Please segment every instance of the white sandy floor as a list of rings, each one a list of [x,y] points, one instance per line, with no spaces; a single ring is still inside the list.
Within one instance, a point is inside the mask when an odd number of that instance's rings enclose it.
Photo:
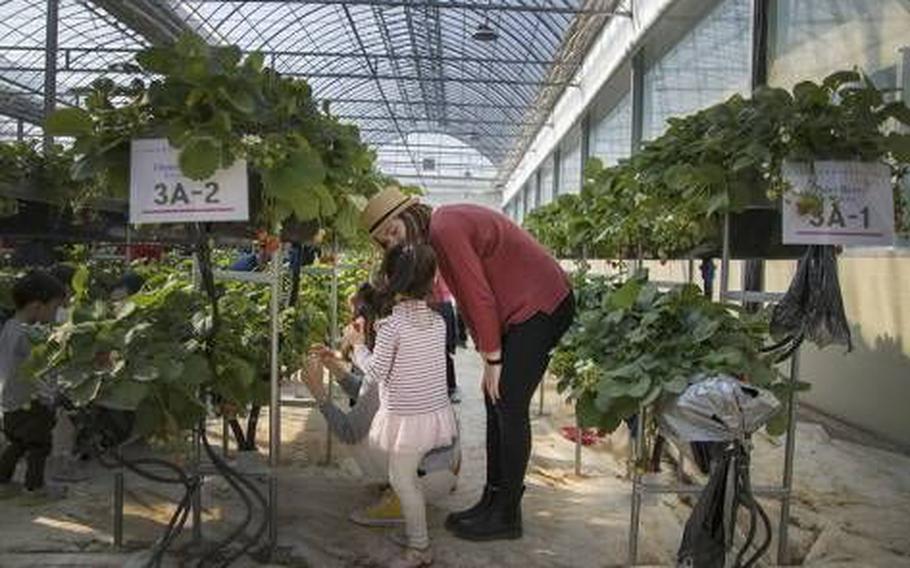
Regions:
[[[471,505],[482,489],[484,466],[484,415],[478,384],[479,362],[474,354],[462,350],[456,359],[464,402],[459,405],[465,460],[457,492],[430,507],[429,520],[437,567],[602,567],[622,565],[626,560],[631,486],[626,477],[625,432],[618,432],[597,446],[584,449],[582,477],[573,475],[574,445],[558,435],[559,427],[573,423],[570,409],[560,403],[551,384],[546,392],[546,415],[537,417],[537,399],[533,405],[535,447],[524,505],[525,537],[519,541],[479,544],[462,542],[450,537],[441,526],[447,511]],[[794,561],[816,566],[910,566],[910,457],[831,438],[821,426],[801,421],[798,433],[791,549]],[[283,464],[280,475],[279,542],[282,553],[276,564],[314,567],[381,566],[396,550],[384,531],[359,528],[346,521],[350,510],[370,502],[376,496],[362,486],[347,450],[334,443],[332,464],[326,467],[324,423],[318,413],[304,409],[286,409],[282,418]],[[110,498],[112,483],[111,473],[95,466],[91,482],[73,484],[68,500],[43,507],[27,507],[16,500],[0,501],[0,567],[49,566],[124,566],[129,555],[111,552]],[[671,565],[691,507],[673,496],[649,497],[643,512],[639,562],[648,565]],[[173,506],[174,490],[130,477],[127,481],[126,542],[130,550],[141,549],[158,537]],[[219,479],[206,487],[204,535],[210,539],[226,533],[239,516],[239,504]],[[772,484],[782,469],[783,447],[778,442],[759,435],[753,459],[755,484]],[[776,527],[777,504],[765,503]],[[267,415],[261,422],[262,441],[267,439]],[[177,548],[190,542],[188,527]],[[182,565],[177,555],[169,560],[170,565]],[[773,565],[776,557],[771,554],[764,565]],[[236,566],[257,565],[245,559]]]

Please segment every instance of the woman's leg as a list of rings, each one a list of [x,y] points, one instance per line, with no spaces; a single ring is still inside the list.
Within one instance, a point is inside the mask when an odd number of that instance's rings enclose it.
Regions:
[[[450,526],[458,536],[474,540],[493,540],[499,538],[516,538],[521,535],[520,503],[524,489],[524,478],[531,451],[530,402],[548,366],[551,351],[570,325],[574,314],[574,299],[570,296],[552,315],[538,314],[526,322],[512,327],[503,339],[503,366],[500,382],[500,400],[494,405],[487,401],[488,422],[487,433],[488,480],[495,479],[491,503],[486,513]]]
[[[395,452],[390,455],[389,464],[389,480],[400,500],[405,519],[409,547],[421,550],[426,549],[429,545],[429,539],[426,521],[426,506],[425,499],[419,479],[417,470],[423,455],[421,452]]]
[[[370,444],[367,439],[351,446],[354,459],[367,481],[371,483],[388,483],[389,461],[389,456],[387,452],[376,446]]]

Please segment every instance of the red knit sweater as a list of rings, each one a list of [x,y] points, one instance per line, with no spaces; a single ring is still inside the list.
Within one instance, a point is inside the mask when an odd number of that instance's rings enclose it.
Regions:
[[[456,300],[459,310],[470,329],[478,349],[484,353],[501,349],[501,339],[509,325],[525,322],[539,312],[552,313],[569,293],[569,279],[553,257],[526,232],[500,213],[480,206],[466,204],[443,206],[434,209],[430,225],[430,241],[437,255],[440,271]]]

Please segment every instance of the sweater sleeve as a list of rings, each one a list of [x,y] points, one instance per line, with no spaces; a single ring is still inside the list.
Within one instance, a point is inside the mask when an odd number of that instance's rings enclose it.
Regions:
[[[483,352],[490,352],[499,350],[501,346],[501,328],[496,300],[484,269],[481,258],[471,243],[468,235],[458,227],[447,223],[440,223],[431,236],[432,244],[435,250],[446,281],[452,291],[465,318],[472,328],[473,336],[479,350]]]
[[[352,372],[344,375],[338,378],[337,381],[339,385],[347,396],[356,401],[359,396],[362,383],[361,379]]]
[[[324,403],[319,406],[320,411],[326,419],[329,429],[343,444],[355,444],[365,439],[371,427],[372,422],[380,404],[378,389],[378,384],[370,382],[351,411],[346,414],[330,401]]]
[[[356,346],[355,351],[355,363],[363,370],[366,380],[374,382],[384,382],[389,380],[393,363],[396,357],[398,341],[397,325],[391,320],[378,328],[374,349],[371,353],[365,346]]]

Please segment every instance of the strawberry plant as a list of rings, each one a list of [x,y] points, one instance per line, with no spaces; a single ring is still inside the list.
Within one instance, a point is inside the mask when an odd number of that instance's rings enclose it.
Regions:
[[[601,276],[590,275],[582,271],[575,276],[578,311],[574,324],[554,353],[551,369],[559,378],[558,389],[574,402],[582,426],[612,431],[625,419],[638,412],[639,406],[657,404],[666,395],[679,394],[702,373],[724,373],[739,377],[753,384],[782,392],[785,384],[759,350],[767,331],[767,324],[762,318],[737,312],[730,306],[713,303],[694,286],[685,286],[664,293],[644,278],[634,277],[623,283]]]
[[[85,108],[60,109],[49,117],[45,128],[57,135],[73,137],[76,160],[70,172],[74,180],[91,182],[124,197],[128,191],[130,140],[143,137],[165,137],[179,152],[179,167],[185,176],[202,181],[240,158],[248,161],[251,194],[258,225],[271,232],[280,221],[320,221],[345,238],[356,234],[358,212],[364,196],[374,192],[382,178],[374,171],[374,155],[361,141],[356,127],[342,123],[318,106],[306,82],[287,78],[263,66],[262,54],[243,55],[237,46],[210,46],[195,36],[184,36],[172,46],[149,48],[139,53],[129,69],[153,77],[149,82],[137,78],[125,86],[103,77],[84,90]]]
[[[720,221],[722,212],[739,212],[749,207],[776,207],[786,187],[780,172],[784,159],[808,161],[823,159],[883,161],[891,166],[897,202],[897,223],[902,227],[905,207],[898,187],[910,161],[910,135],[894,131],[886,134],[885,127],[897,124],[910,125],[910,111],[904,102],[886,102],[886,96],[858,71],[837,72],[820,83],[803,82],[788,90],[761,87],[748,99],[736,95],[724,102],[688,116],[670,119],[664,135],[645,144],[637,154],[607,169],[595,158],[586,166],[584,186],[579,196],[566,196],[527,215],[526,226],[556,252],[573,256],[630,257],[641,255],[661,259],[684,256],[706,245],[715,247],[720,241]],[[817,206],[808,196],[802,204],[807,213]]]

